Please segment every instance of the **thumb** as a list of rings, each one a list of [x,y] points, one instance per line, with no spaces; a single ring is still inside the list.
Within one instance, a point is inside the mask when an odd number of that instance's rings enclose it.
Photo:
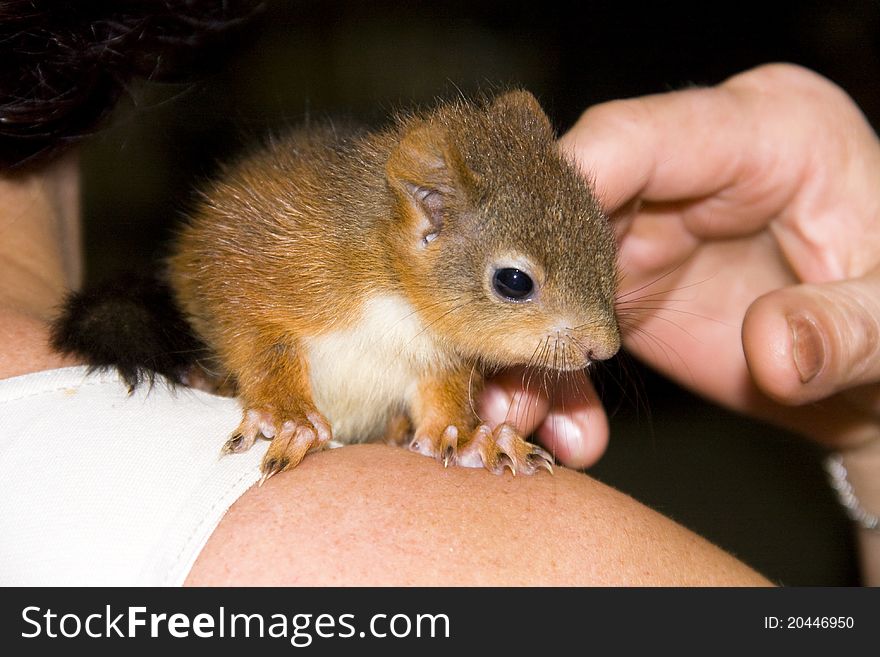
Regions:
[[[743,346],[748,367],[757,386],[767,395],[783,404],[799,405],[828,397],[839,391],[880,380],[880,272],[873,272],[862,278],[822,284],[805,284],[774,291],[759,298],[749,308],[744,319],[742,331]]]

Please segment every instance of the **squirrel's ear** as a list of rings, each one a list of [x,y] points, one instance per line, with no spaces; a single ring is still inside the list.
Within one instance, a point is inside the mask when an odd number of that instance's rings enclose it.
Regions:
[[[422,123],[406,131],[386,163],[386,173],[389,183],[394,190],[416,215],[421,240],[426,244],[438,236],[447,218],[458,208],[463,208],[471,198],[477,182],[477,175],[469,169],[444,128],[428,123]]]
[[[549,118],[534,95],[524,90],[513,90],[497,96],[491,103],[490,111],[505,118],[506,123],[523,122],[530,128],[540,127],[541,129],[550,133],[554,132],[552,125]]]

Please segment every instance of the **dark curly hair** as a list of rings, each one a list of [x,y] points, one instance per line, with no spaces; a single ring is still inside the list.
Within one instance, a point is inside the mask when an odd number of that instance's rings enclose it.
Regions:
[[[179,80],[181,71],[192,71],[194,66],[215,54],[229,32],[243,24],[262,7],[253,0],[0,0],[0,171],[37,165],[93,131],[134,79]]]

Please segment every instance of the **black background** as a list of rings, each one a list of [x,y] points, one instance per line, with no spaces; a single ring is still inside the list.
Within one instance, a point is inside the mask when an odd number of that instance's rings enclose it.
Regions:
[[[83,148],[85,233],[89,280],[101,280],[125,269],[151,267],[185,208],[194,186],[215,170],[216,162],[272,132],[314,117],[341,116],[374,122],[399,107],[430,102],[437,97],[518,84],[535,92],[561,131],[572,124],[585,107],[604,100],[719,82],[728,76],[767,61],[789,61],[808,66],[833,79],[855,98],[875,126],[880,118],[880,3],[832,1],[692,4],[602,2],[338,2],[307,0],[296,2],[268,2],[263,14],[233,40],[198,83],[136,86],[108,129],[93,137]],[[629,362],[605,376],[607,404],[613,410],[611,447],[605,459],[590,472],[723,546],[777,582],[795,585],[849,585],[858,581],[848,524],[828,491],[819,464],[820,452],[800,439],[705,404]]]

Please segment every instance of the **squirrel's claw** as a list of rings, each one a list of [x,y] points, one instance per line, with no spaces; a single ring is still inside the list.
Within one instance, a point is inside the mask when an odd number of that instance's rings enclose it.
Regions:
[[[251,408],[245,411],[241,424],[223,446],[221,454],[241,453],[251,448],[257,438],[261,436],[272,440],[261,464],[262,477],[259,482],[260,486],[277,473],[290,469],[298,465],[307,453],[328,447],[332,440],[332,430],[326,419],[315,410],[287,413],[288,418],[279,420],[272,411]]]
[[[504,423],[491,430],[487,425],[480,425],[474,432],[471,440],[461,451],[459,463],[471,467],[477,467],[481,465],[495,474],[500,474],[508,468],[514,476],[520,474],[532,475],[539,469],[544,469],[552,474],[553,457],[542,448],[527,441],[509,424]]]
[[[527,441],[509,424],[501,424],[493,430],[488,425],[482,424],[476,427],[467,439],[463,441],[458,427],[449,424],[439,437],[416,431],[416,436],[410,444],[410,450],[439,459],[445,466],[454,465],[477,468],[483,467],[496,474],[500,474],[508,468],[514,476],[520,474],[531,475],[541,468],[553,474],[553,457],[544,449]]]

